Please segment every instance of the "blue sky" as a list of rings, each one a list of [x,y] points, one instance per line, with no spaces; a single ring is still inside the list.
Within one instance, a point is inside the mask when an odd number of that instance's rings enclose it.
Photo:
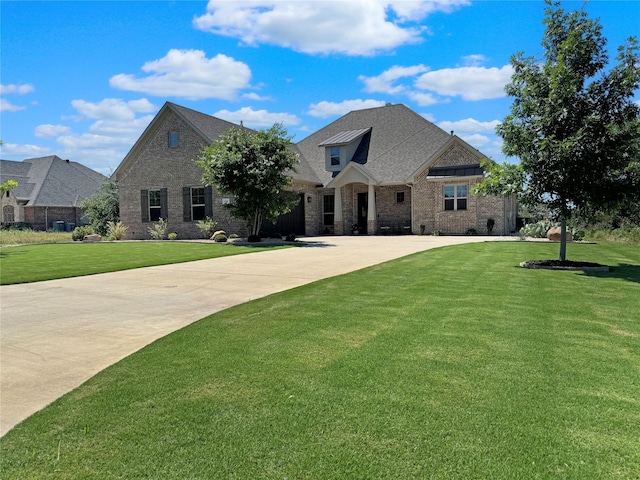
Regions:
[[[500,139],[494,133],[496,125],[508,114],[511,101],[502,91],[510,76],[509,58],[519,50],[540,58],[545,4],[541,0],[497,1],[338,0],[320,1],[291,0],[133,1],[1,1],[1,25],[1,159],[17,160],[53,154],[78,162],[107,175],[115,169],[166,100],[254,128],[266,128],[281,121],[296,142],[351,110],[401,102],[447,131],[453,131],[494,160],[503,161]],[[593,0],[585,5],[590,17],[600,19],[612,61],[617,49],[629,35],[640,36],[640,1]],[[562,2],[566,10],[580,9],[582,2]]]

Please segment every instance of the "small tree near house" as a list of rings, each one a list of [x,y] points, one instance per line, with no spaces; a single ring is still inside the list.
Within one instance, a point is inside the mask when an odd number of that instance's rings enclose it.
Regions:
[[[505,92],[514,99],[510,113],[496,131],[504,140],[503,153],[520,158],[523,181],[522,202],[544,204],[561,221],[562,229],[559,258],[566,261],[566,225],[569,218],[576,213],[586,217],[591,213],[619,208],[621,204],[640,201],[638,183],[640,151],[640,107],[632,101],[640,83],[640,58],[635,37],[629,38],[624,46],[618,48],[617,65],[606,72],[608,58],[601,26],[598,21],[589,19],[584,9],[568,13],[561,9],[559,3],[546,0],[545,33],[543,39],[544,61],[518,53],[510,59],[514,72]]]
[[[277,217],[290,211],[297,203],[299,195],[291,190],[291,173],[298,164],[297,155],[289,148],[292,143],[282,125],[276,124],[268,130],[254,132],[241,127],[231,129],[221,136],[219,140],[204,148],[196,162],[204,170],[203,182],[208,185],[214,185],[220,193],[232,196],[234,200],[228,207],[234,217],[246,220],[250,227],[250,235],[259,235],[263,220],[275,221]]]

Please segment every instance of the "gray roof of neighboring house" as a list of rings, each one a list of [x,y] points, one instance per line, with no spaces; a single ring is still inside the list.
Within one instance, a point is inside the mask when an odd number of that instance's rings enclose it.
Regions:
[[[358,163],[371,175],[382,183],[404,183],[419,168],[446,144],[451,139],[451,135],[403,105],[399,104],[369,109],[353,111],[340,118],[301,141],[296,146],[325,186],[332,180],[332,173],[325,170],[325,146],[340,136],[359,131],[362,138],[353,160]],[[358,135],[352,136],[357,139]]]
[[[28,159],[21,162],[6,160],[0,160],[0,183],[12,179],[19,183],[11,192],[19,201],[26,202],[26,206],[76,206],[82,200],[90,196],[98,189],[107,178],[95,171],[78,163],[67,160],[63,160],[54,155],[51,156]]]

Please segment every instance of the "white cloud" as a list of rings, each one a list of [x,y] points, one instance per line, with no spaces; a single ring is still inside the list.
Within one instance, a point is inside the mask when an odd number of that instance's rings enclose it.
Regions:
[[[0,100],[0,111],[8,111],[13,112],[23,110],[27,107],[15,105],[9,102],[6,99],[2,98]]]
[[[447,103],[448,101],[447,99],[443,100],[437,98],[429,93],[417,92],[413,91],[411,92],[407,92],[407,96],[416,103],[421,106],[428,106],[433,105],[439,103]]]
[[[72,100],[71,104],[84,118],[97,119],[131,120],[135,118],[137,113],[147,113],[157,111],[157,107],[144,98],[127,102],[121,99],[111,98],[107,98],[97,103],[89,102],[82,100]]]
[[[407,77],[414,77],[419,74],[428,71],[428,67],[421,65],[406,67],[396,65],[386,70],[378,76],[368,77],[362,75],[357,78],[365,84],[365,91],[374,93],[375,92],[393,94],[402,93],[408,87],[401,85],[393,85],[398,80]]]
[[[34,91],[34,87],[29,84],[20,84],[22,85],[10,84],[5,85],[0,83],[0,94],[4,95],[9,94],[16,94],[21,95],[32,92]]]
[[[505,97],[504,87],[510,81],[513,71],[511,65],[506,65],[501,68],[469,67],[449,68],[423,73],[415,82],[415,87],[422,90],[432,91],[444,96],[460,96],[466,100],[481,100]]]
[[[276,123],[281,123],[286,126],[300,125],[301,121],[297,116],[285,113],[275,113],[264,110],[254,110],[249,107],[244,107],[236,111],[221,110],[213,114],[216,117],[238,124],[242,122],[244,126],[252,128],[259,128],[270,127]]]
[[[94,122],[89,128],[89,132],[99,135],[105,135],[115,137],[122,143],[129,146],[133,146],[144,130],[155,117],[152,115],[140,117],[129,121],[123,121],[106,119]]]
[[[487,145],[491,144],[491,139],[486,136],[478,134],[474,134],[470,135],[457,135],[461,138],[474,147],[478,148]]]
[[[310,54],[323,54],[336,53],[350,55],[371,55],[381,51],[388,51],[402,45],[420,42],[426,28],[418,23],[431,13],[438,11],[448,13],[471,2],[467,0],[448,0],[442,1],[420,0],[359,0],[341,1],[263,0],[232,2],[225,0],[209,0],[206,13],[196,18],[192,21],[196,28],[216,34],[236,38],[249,45],[271,44]]]
[[[48,147],[38,146],[40,145],[24,144],[4,143],[0,148],[0,153],[3,157],[16,156],[14,157],[32,158],[44,156],[52,154],[52,149]]]
[[[47,124],[43,124],[36,127],[34,131],[34,135],[39,138],[48,139],[56,137],[60,135],[67,134],[71,134],[71,128],[67,126],[59,125]]]
[[[322,101],[316,104],[311,104],[308,114],[314,117],[323,118],[334,116],[340,116],[350,112],[351,111],[384,106],[387,102],[369,99],[368,100],[346,100],[339,103]]]
[[[250,100],[261,101],[268,101],[273,99],[269,96],[261,96],[254,92],[250,92],[250,93],[243,94],[242,97]]]
[[[177,97],[195,100],[213,98],[231,100],[236,98],[239,90],[249,87],[251,72],[247,65],[223,54],[219,54],[209,60],[202,50],[183,50],[171,49],[164,58],[145,63],[142,67],[143,71],[149,73],[147,77],[137,78],[130,74],[119,74],[110,78],[110,87],[124,90],[142,92],[155,96],[168,97]]]
[[[487,58],[483,55],[479,54],[473,54],[466,56],[462,57],[463,63],[466,66],[479,66],[486,62]]]
[[[437,124],[439,127],[448,132],[453,130],[457,133],[463,134],[476,133],[490,133],[494,134],[496,129],[500,122],[498,120],[494,120],[487,122],[483,122],[470,118],[460,120],[458,121],[443,121]]]

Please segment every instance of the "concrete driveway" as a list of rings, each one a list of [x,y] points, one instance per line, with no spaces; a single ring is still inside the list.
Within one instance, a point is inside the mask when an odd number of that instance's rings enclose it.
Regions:
[[[100,371],[157,339],[210,314],[235,305],[321,279],[345,273],[428,249],[448,245],[504,239],[500,237],[362,236],[307,238],[309,246],[140,269],[75,278],[0,287],[0,436],[15,425],[61,396],[77,387]]]

